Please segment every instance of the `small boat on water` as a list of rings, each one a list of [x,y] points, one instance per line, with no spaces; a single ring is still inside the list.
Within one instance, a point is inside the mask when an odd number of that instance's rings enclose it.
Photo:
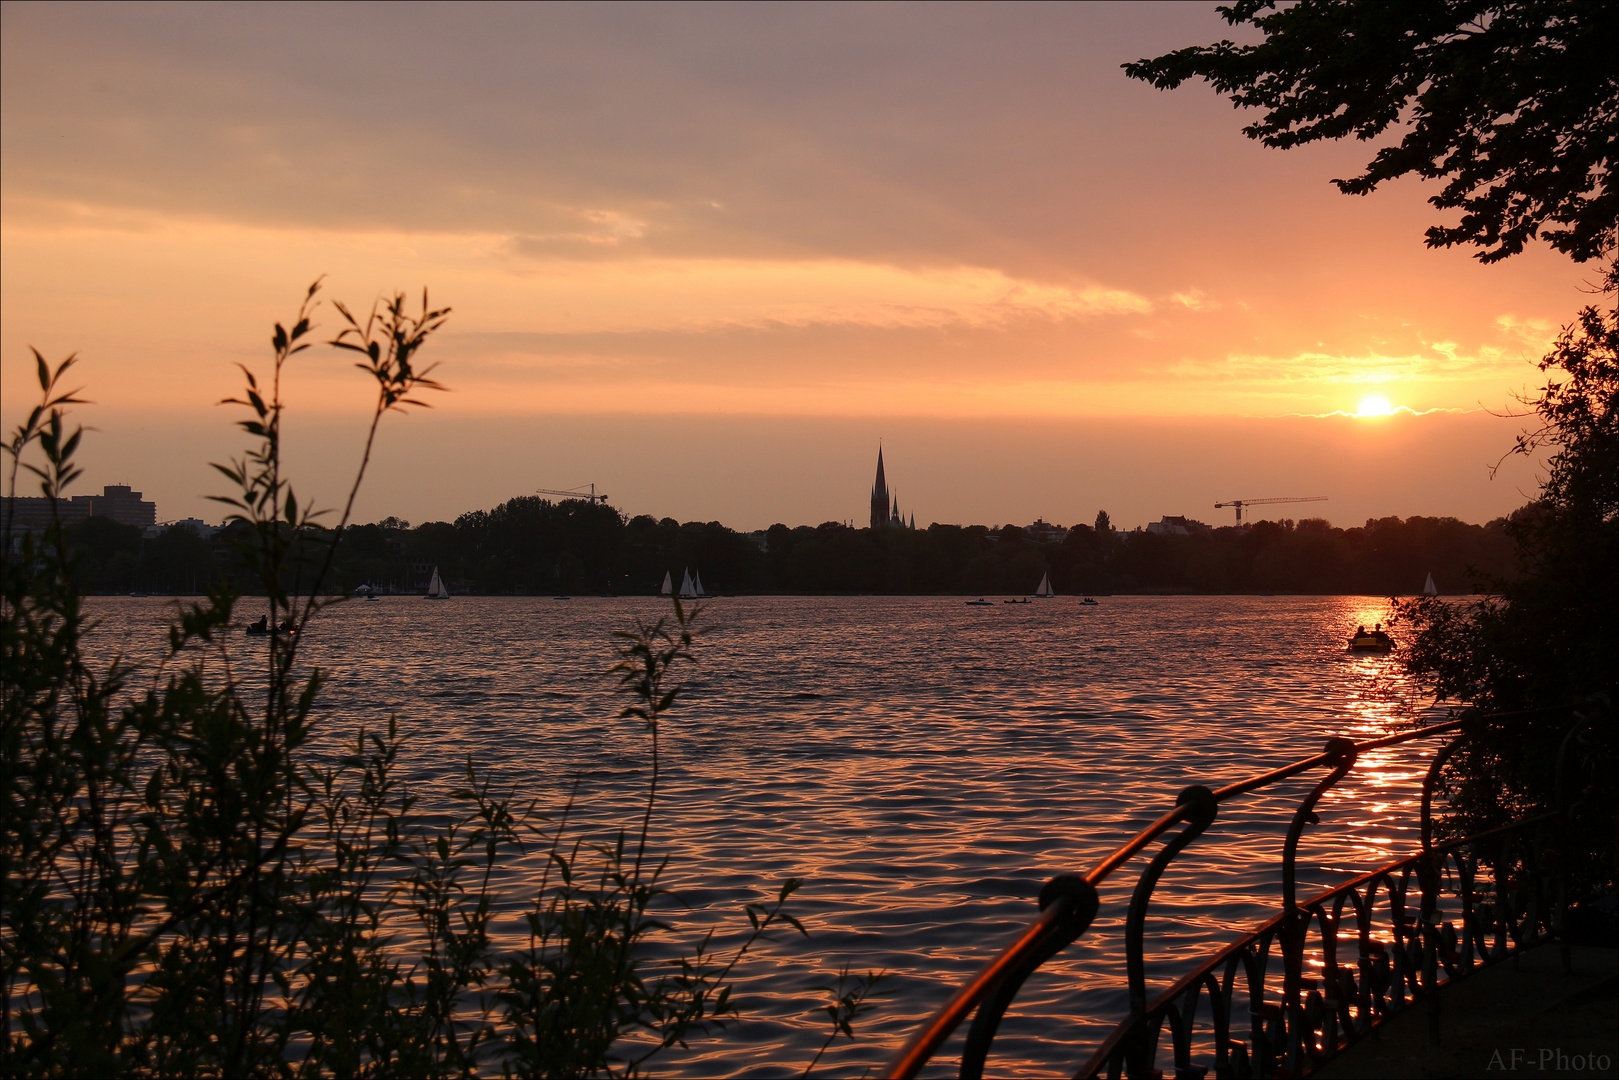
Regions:
[[[1049,571],[1043,575],[1039,586],[1034,595],[1041,598],[1050,598],[1055,596],[1049,577]]]
[[[1028,597],[1023,598],[1007,599],[1002,602],[1008,604],[1028,604],[1032,602]]]
[[[1088,596],[1082,598],[1080,601],[1081,605],[1090,606],[1099,606],[1098,601]]]
[[[660,596],[668,597],[673,594],[673,590],[671,573],[667,570],[660,589]]]
[[[993,606],[992,602],[982,598],[966,602],[966,606]]]
[[[425,598],[432,599],[447,599],[451,595],[444,583],[436,566],[433,571]]]
[[[261,616],[256,622],[249,624],[244,631],[251,636],[271,636],[272,630],[268,621],[268,616]],[[289,618],[275,628],[273,632],[276,636],[291,637],[296,634],[296,628]]]
[[[1381,625],[1377,624],[1372,631],[1367,631],[1363,625],[1359,627],[1348,643],[1348,651],[1360,653],[1386,653],[1394,649],[1395,643],[1389,634],[1381,629]]]
[[[1423,590],[1423,595],[1428,596],[1438,596],[1438,591],[1432,573],[1428,572]]]

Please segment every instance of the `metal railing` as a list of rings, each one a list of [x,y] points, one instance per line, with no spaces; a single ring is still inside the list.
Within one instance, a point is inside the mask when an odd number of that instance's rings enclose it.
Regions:
[[[1445,722],[1359,743],[1332,737],[1320,754],[1215,790],[1197,784],[1181,791],[1174,807],[1083,875],[1060,875],[1047,882],[1039,895],[1039,915],[1025,931],[954,995],[892,1060],[883,1075],[898,1080],[914,1077],[969,1015],[972,1019],[962,1051],[960,1077],[981,1078],[999,1024],[1028,976],[1083,934],[1099,911],[1099,888],[1113,873],[1179,825],[1144,868],[1133,892],[1124,927],[1129,1013],[1079,1069],[1075,1076],[1151,1076],[1166,1024],[1171,1037],[1176,1076],[1268,1076],[1283,1068],[1298,1077],[1373,1029],[1384,1018],[1424,999],[1436,1030],[1439,987],[1450,979],[1560,933],[1566,897],[1562,844],[1545,842],[1561,832],[1569,810],[1565,780],[1577,735],[1607,713],[1607,701],[1490,716],[1471,711]],[[1148,1001],[1143,929],[1153,890],[1173,859],[1215,821],[1221,804],[1321,767],[1330,770],[1306,795],[1290,821],[1283,849],[1281,910],[1258,927],[1231,943]],[[1422,783],[1421,850],[1301,901],[1297,897],[1296,852],[1306,826],[1319,822],[1314,807],[1368,750],[1461,732],[1437,753]],[[1557,752],[1557,810],[1473,836],[1434,844],[1432,795],[1446,763],[1481,724],[1560,714],[1574,717]],[[1191,1060],[1200,1038],[1213,1057],[1202,1067]],[[1488,889],[1479,877],[1480,858],[1495,871]],[[1247,1039],[1235,1037],[1246,998]],[[1280,959],[1280,987],[1270,980],[1273,956]],[[1353,916],[1353,947],[1345,944],[1347,916]],[[1451,918],[1442,910],[1448,886]]]

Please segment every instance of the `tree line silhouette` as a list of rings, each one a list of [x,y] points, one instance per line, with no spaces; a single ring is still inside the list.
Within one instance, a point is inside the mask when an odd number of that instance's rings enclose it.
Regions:
[[[366,584],[386,592],[420,592],[435,566],[454,592],[486,594],[643,594],[657,591],[667,572],[678,584],[686,567],[699,572],[710,593],[1022,594],[1032,592],[1046,573],[1059,593],[1334,593],[1396,595],[1416,593],[1430,572],[1445,593],[1469,592],[1480,576],[1511,577],[1515,565],[1507,518],[1479,525],[1448,517],[1385,517],[1343,529],[1321,519],[1266,521],[1181,535],[1113,529],[1104,513],[1055,542],[1034,538],[1021,527],[933,524],[924,529],[856,529],[835,521],[813,526],[773,525],[761,535],[738,532],[720,523],[624,515],[608,504],[522,496],[448,522],[409,523],[394,517],[344,530],[335,563],[336,580],[347,590]],[[82,586],[89,591],[186,593],[241,576],[231,528],[206,541],[181,527],[144,542],[134,528],[95,517],[73,528]],[[288,588],[298,589],[298,568],[323,553],[331,534],[308,529],[299,539],[305,554],[290,561]]]

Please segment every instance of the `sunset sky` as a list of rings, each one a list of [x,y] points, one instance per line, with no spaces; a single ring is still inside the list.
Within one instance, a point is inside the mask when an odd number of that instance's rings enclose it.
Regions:
[[[1539,376],[1532,363],[1582,302],[1591,271],[1541,248],[1493,267],[1421,243],[1435,217],[1416,181],[1351,199],[1328,182],[1355,172],[1374,150],[1364,143],[1273,152],[1242,137],[1243,116],[1201,84],[1167,94],[1123,77],[1120,63],[1233,34],[1208,3],[1040,5],[35,5],[4,5],[0,361],[8,428],[31,402],[33,345],[53,360],[78,351],[94,428],[80,492],[126,481],[158,501],[160,518],[219,515],[201,496],[219,490],[206,467],[241,444],[218,400],[235,391],[235,363],[263,363],[272,322],[290,317],[309,281],[326,274],[326,295],[363,308],[381,291],[426,287],[455,313],[427,354],[453,392],[387,425],[359,518],[448,519],[534,489],[596,482],[624,512],[720,521],[741,528],[862,518],[879,439],[902,507],[921,523],[1089,522],[1101,508],[1127,527],[1175,513],[1226,523],[1215,500],[1302,494],[1331,500],[1264,516],[1324,516],[1343,526],[1390,514],[1448,514],[1479,521],[1513,510],[1535,487],[1526,462],[1487,476],[1521,422],[1498,416]],[[301,487],[331,502],[355,463],[369,399],[364,377],[324,347],[295,361],[289,455]],[[1367,398],[1383,399],[1394,416],[1354,418]]]

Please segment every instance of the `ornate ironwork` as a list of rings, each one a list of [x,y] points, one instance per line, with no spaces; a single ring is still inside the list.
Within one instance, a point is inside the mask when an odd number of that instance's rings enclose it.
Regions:
[[[1083,875],[1061,875],[1048,882],[1039,898],[1040,914],[1027,930],[946,1003],[888,1066],[885,1076],[912,1078],[969,1015],[973,1017],[962,1050],[960,1076],[968,1080],[981,1078],[999,1023],[1029,975],[1083,934],[1099,910],[1099,886],[1136,855],[1164,839],[1138,879],[1124,924],[1129,1013],[1078,1070],[1077,1077],[1153,1076],[1166,1029],[1176,1077],[1302,1075],[1372,1030],[1386,1017],[1421,1005],[1437,1032],[1440,987],[1452,979],[1560,934],[1566,903],[1562,834],[1570,810],[1565,781],[1577,734],[1607,712],[1606,702],[1578,708],[1486,716],[1470,711],[1450,721],[1363,742],[1333,737],[1320,754],[1213,791],[1198,784],[1180,792],[1174,807]],[[1145,969],[1144,923],[1154,889],[1173,859],[1215,822],[1220,805],[1286,779],[1325,767],[1330,772],[1311,788],[1292,817],[1283,847],[1281,907],[1268,921],[1227,945],[1149,1002]],[[1320,822],[1314,806],[1368,751],[1455,732],[1460,734],[1437,752],[1423,782],[1420,851],[1302,900],[1297,898],[1296,852],[1306,827]],[[1431,801],[1444,766],[1481,722],[1569,712],[1576,721],[1559,746],[1557,810],[1463,839],[1435,843]]]

